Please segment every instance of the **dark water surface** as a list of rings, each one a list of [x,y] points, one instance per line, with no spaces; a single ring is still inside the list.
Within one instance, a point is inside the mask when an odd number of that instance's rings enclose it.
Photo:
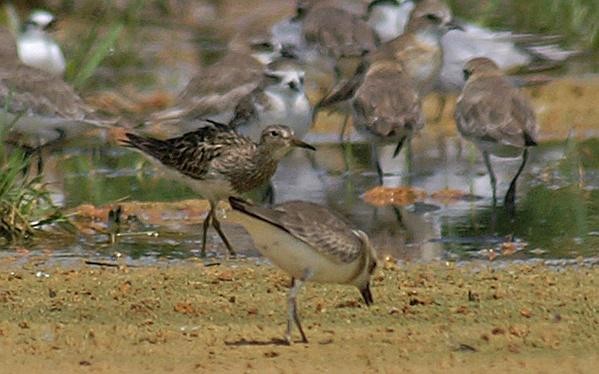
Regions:
[[[366,203],[360,195],[379,184],[371,165],[369,148],[366,144],[352,143],[350,151],[338,145],[321,143],[311,159],[301,152],[291,154],[281,165],[274,179],[276,200],[280,202],[293,199],[309,200],[327,205],[349,218],[357,226],[367,231],[382,252],[407,260],[461,260],[493,258],[497,255],[507,259],[543,258],[555,259],[599,256],[599,140],[594,139],[581,142],[569,141],[545,144],[533,149],[527,166],[518,183],[517,212],[514,219],[507,215],[501,204],[493,211],[489,180],[479,153],[470,145],[457,138],[445,138],[441,143],[427,146],[417,137],[412,145],[411,164],[407,162],[405,150],[396,160],[383,156],[383,169],[389,172],[384,181],[385,186],[411,186],[423,190],[429,195],[443,189],[459,190],[465,194],[462,198],[450,201],[441,201],[428,197],[404,206],[375,207]],[[124,199],[134,201],[173,201],[199,197],[184,185],[162,178],[153,166],[136,153],[123,148],[71,148],[54,155],[48,162],[48,178],[53,178],[54,199],[69,208],[86,203],[102,205]],[[117,252],[152,263],[157,258],[180,258],[198,256],[201,238],[200,226],[183,224],[174,228],[139,226],[147,234],[125,235],[115,244],[108,244],[106,235],[83,237],[62,247],[60,243],[41,246],[52,247],[60,257],[110,256]],[[519,162],[495,160],[494,166],[498,181],[498,194],[502,199]],[[226,224],[226,231],[239,250],[250,256],[256,255],[250,239],[240,226]],[[215,234],[210,232],[210,242],[218,247],[211,247],[214,256],[225,252]],[[346,171],[346,164],[352,165],[351,171]]]
[[[431,143],[417,137],[413,142],[408,162],[405,149],[397,160],[391,160],[392,148],[384,152],[383,169],[389,173],[384,184],[391,187],[410,185],[429,194],[445,189],[459,190],[466,194],[463,199],[447,202],[426,198],[409,205],[377,208],[364,202],[360,195],[378,185],[370,157],[370,146],[353,142],[350,148],[330,143],[331,138],[310,135],[310,140],[318,145],[318,150],[310,159],[301,153],[293,154],[282,163],[274,179],[277,201],[300,199],[322,203],[340,212],[368,233],[382,252],[407,260],[463,260],[495,258],[520,259],[538,258],[555,259],[596,258],[599,254],[599,138],[582,141],[566,140],[543,144],[532,150],[527,167],[519,180],[516,218],[508,217],[501,204],[493,210],[489,180],[479,152],[471,145],[455,137],[447,137]],[[146,22],[141,16],[129,20],[111,52],[87,82],[77,87],[86,97],[106,89],[115,91],[125,98],[132,86],[140,93],[162,90],[177,93],[198,68],[197,63],[207,65],[223,54],[226,48],[226,40],[241,23],[237,14],[213,3],[198,1],[203,21],[196,25],[178,22],[177,14],[168,15],[172,20]],[[122,148],[110,147],[95,148],[71,147],[55,153],[46,161],[45,180],[51,183],[55,201],[68,208],[87,203],[102,205],[124,199],[130,201],[174,201],[199,197],[184,186],[157,176],[154,167],[138,154]],[[201,239],[200,228],[196,225],[180,225],[176,230],[140,225],[139,230],[151,234],[125,235],[115,244],[108,244],[106,235],[81,236],[75,241],[36,244],[30,249],[35,253],[49,250],[56,258],[75,259],[98,256],[106,259],[118,253],[150,264],[162,258],[175,259],[198,256]],[[561,46],[574,49],[588,48],[585,53],[548,74],[583,77],[599,71],[596,43],[576,43],[581,40],[578,29],[550,21],[555,12],[516,17],[507,7],[504,12],[496,11],[494,17],[480,13],[478,21],[501,30],[513,27],[516,31],[564,35]],[[519,162],[497,160],[494,165],[498,180],[498,195],[501,201]],[[226,225],[225,229],[237,247],[249,256],[256,255],[249,238],[239,226]],[[71,59],[91,48],[80,43],[78,32],[64,32],[65,55]],[[501,4],[505,2],[452,1],[457,14],[469,20],[476,18],[469,10],[473,4]],[[101,19],[85,19],[76,14],[64,14],[71,21],[63,27],[76,26],[91,34],[95,29],[80,25],[80,21],[94,23],[105,33]],[[262,8],[239,3],[248,19],[263,17],[268,25]],[[212,255],[224,253],[224,248],[219,244],[210,248]],[[220,243],[215,233],[210,230],[210,243]],[[553,25],[551,29],[533,27],[537,24]],[[11,246],[4,254],[14,253]]]

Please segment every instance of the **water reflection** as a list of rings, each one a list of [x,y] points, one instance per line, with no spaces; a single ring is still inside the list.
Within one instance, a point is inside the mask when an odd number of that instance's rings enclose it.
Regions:
[[[410,205],[377,207],[368,204],[359,196],[378,184],[375,172],[371,167],[369,146],[352,142],[350,151],[338,145],[320,144],[316,153],[295,152],[282,162],[274,180],[276,201],[299,199],[312,201],[328,205],[368,232],[381,252],[406,260],[414,260],[488,258],[489,253],[501,254],[503,242],[516,242],[516,251],[508,258],[597,256],[599,245],[599,158],[597,139],[579,143],[567,142],[541,145],[535,149],[519,185],[516,218],[509,217],[501,206],[494,210],[491,204],[491,189],[480,155],[456,136],[435,143],[426,138],[418,138],[413,142],[408,171],[406,155],[394,160],[387,158],[383,161],[399,173],[385,177],[385,184],[394,186],[410,184],[427,192],[429,196]],[[104,148],[92,152],[82,148],[71,148],[50,156],[45,175],[54,190],[54,197],[69,208],[85,203],[106,204],[122,199],[146,201],[174,201],[197,197],[187,188],[156,176],[156,170],[135,153],[119,148]],[[108,256],[117,251],[136,257],[180,258],[197,255],[201,236],[199,226],[179,222],[175,225],[166,227],[136,227],[136,230],[158,230],[162,234],[158,237],[125,236],[115,245],[104,244],[102,237],[84,238],[70,245],[68,251],[83,252]],[[226,229],[239,249],[254,257],[251,240],[240,226],[228,224]],[[518,166],[516,162],[497,162],[499,194],[507,188],[510,179]],[[454,189],[467,193],[463,199],[444,201],[435,200],[429,195],[443,189]],[[216,236],[212,235],[209,242],[215,255],[224,253]]]

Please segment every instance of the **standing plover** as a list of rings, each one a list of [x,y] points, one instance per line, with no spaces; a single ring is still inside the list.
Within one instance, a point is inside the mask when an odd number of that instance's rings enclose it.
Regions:
[[[399,37],[382,45],[363,61],[352,78],[318,103],[317,108],[326,108],[348,99],[352,100],[354,125],[356,129],[374,137],[373,148],[373,158],[376,162],[377,173],[382,184],[383,174],[378,158],[377,143],[398,142],[393,156],[398,154],[405,140],[424,125],[424,119],[421,109],[420,98],[432,88],[440,70],[442,61],[442,51],[440,45],[440,37],[448,30],[456,26],[449,20],[430,13],[413,13],[406,32]]]
[[[455,23],[446,14],[437,12],[428,12],[428,8],[421,8],[417,5],[411,14],[404,33],[382,45],[374,54],[372,59],[393,58],[403,65],[405,71],[413,81],[422,97],[432,90],[440,74],[443,63],[443,50],[441,44],[441,39],[448,31],[461,28]]]
[[[526,97],[516,88],[512,85],[493,61],[486,58],[475,58],[466,63],[463,70],[466,82],[462,92],[458,99],[455,110],[455,118],[458,130],[467,139],[473,141],[482,152],[491,182],[494,206],[496,199],[496,178],[491,166],[490,154],[504,158],[522,157],[522,162],[509,187],[504,200],[504,204],[509,212],[513,212],[516,189],[516,182],[524,167],[528,156],[528,146],[536,146],[538,129],[534,111]]]
[[[239,102],[235,109],[230,125],[243,135],[249,136],[252,140],[257,140],[265,126],[274,123],[284,123],[293,129],[296,136],[301,139],[306,135],[312,122],[312,108],[304,89],[304,71],[295,60],[287,59],[281,59],[269,64],[264,70],[262,83]]]
[[[42,70],[25,65],[18,59],[16,43],[12,35],[8,30],[0,28],[0,126],[9,126],[8,135],[8,140],[13,143],[35,149],[53,142],[74,137],[88,130],[95,128],[105,128],[115,123],[115,120],[107,120],[99,118],[92,109],[84,103],[71,86],[64,82],[61,78]]]
[[[383,184],[383,173],[378,156],[377,145],[382,144],[396,143],[396,146],[393,157],[398,155],[405,141],[409,141],[413,134],[423,128],[425,121],[418,92],[401,64],[393,60],[380,60],[370,65],[363,82],[356,91],[352,101],[353,117],[353,123],[355,128],[370,138],[373,149],[373,157],[376,163],[379,182]]]
[[[347,61],[351,64],[353,60],[361,57],[375,49],[378,43],[376,36],[368,24],[357,15],[342,8],[322,5],[310,7],[299,13],[302,21],[302,33],[309,49],[315,49],[320,55],[331,59],[337,82],[341,77],[344,69],[342,65]]]
[[[300,332],[303,343],[308,341],[302,328],[297,310],[296,297],[303,283],[308,281],[354,285],[359,289],[366,305],[372,305],[373,299],[370,289],[370,279],[373,274],[377,264],[376,252],[365,233],[354,229],[342,218],[323,206],[309,202],[295,201],[278,204],[271,209],[252,205],[240,199],[232,197],[228,199],[234,211],[241,213],[238,221],[245,227],[252,237],[259,252],[292,277],[292,285],[288,297],[288,316],[285,340],[291,344],[291,332],[294,322]]]
[[[349,96],[353,115],[353,126],[370,140],[372,148],[372,155],[377,171],[379,182],[383,184],[383,171],[380,165],[377,147],[381,144],[396,143],[394,158],[399,153],[405,141],[410,139],[412,135],[423,127],[425,122],[421,107],[421,100],[415,85],[401,63],[391,58],[381,58],[367,65],[362,63],[355,77],[337,92],[321,101],[318,106],[328,106]]]
[[[170,177],[180,180],[191,187],[210,202],[210,210],[203,224],[203,234],[201,255],[205,257],[206,243],[206,233],[211,222],[231,254],[236,254],[221,228],[215,212],[218,201],[230,196],[247,192],[269,181],[276,170],[279,161],[293,147],[301,147],[315,150],[312,146],[296,138],[288,126],[270,125],[263,130],[258,144],[232,130],[229,126],[210,121],[208,125],[179,137],[163,140],[140,136],[129,133],[123,144],[138,150],[158,163]]]
[[[275,59],[281,57],[281,48],[277,45],[273,45],[268,38],[255,36],[237,35],[229,44],[227,54],[218,61],[202,70],[193,77],[177,98],[173,106],[164,110],[152,114],[146,124],[151,127],[158,126],[161,131],[171,135],[192,131],[198,128],[204,118],[208,118],[220,122],[228,122],[231,118],[232,113],[239,100],[253,91],[261,82],[264,67]]]
[[[475,57],[486,57],[495,61],[502,70],[509,70],[530,65],[547,65],[551,66],[572,56],[575,52],[562,50],[558,47],[551,44],[551,37],[546,40],[542,37],[529,35],[520,35],[507,31],[494,31],[466,22],[461,22],[462,30],[449,31],[441,40],[443,51],[443,64],[436,87],[445,91],[459,90],[463,87],[462,68],[467,61]],[[441,18],[452,19],[452,12],[444,0],[414,0],[410,1],[388,0],[376,0],[369,3],[368,22],[383,42],[393,39],[403,33],[411,13],[424,12],[434,14]]]
[[[27,65],[33,67],[43,70],[55,75],[62,76],[64,73],[66,65],[64,56],[60,47],[47,32],[55,25],[56,19],[52,14],[44,10],[34,10],[24,24],[21,34],[17,37],[18,55],[22,62]]]
[[[435,14],[425,13],[427,14],[414,13],[409,22],[405,33],[394,39],[382,45],[374,52],[363,60],[353,77],[348,81],[334,90],[317,104],[318,109],[324,108],[349,99],[353,96],[356,90],[362,82],[370,64],[374,61],[393,60],[401,64],[403,71],[412,81],[420,95],[426,94],[433,86],[435,80],[441,68],[442,58],[442,50],[440,46],[440,38],[445,32],[458,26]]]

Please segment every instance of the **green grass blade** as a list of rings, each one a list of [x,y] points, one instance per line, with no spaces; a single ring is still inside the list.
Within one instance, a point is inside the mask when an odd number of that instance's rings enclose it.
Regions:
[[[104,58],[109,55],[125,25],[119,23],[112,26],[106,35],[93,50],[93,52],[81,67],[73,80],[73,85],[76,87],[81,87],[94,73]]]

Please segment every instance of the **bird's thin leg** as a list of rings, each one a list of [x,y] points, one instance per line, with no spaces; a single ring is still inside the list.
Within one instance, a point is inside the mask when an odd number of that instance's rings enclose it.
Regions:
[[[492,190],[493,209],[496,205],[496,177],[493,171],[491,163],[489,154],[487,151],[483,151],[483,155],[484,161],[488,171],[490,179]]]
[[[517,180],[522,172],[524,168],[527,161],[528,155],[528,150],[529,149],[525,148],[522,155],[522,162],[516,174],[511,182],[508,190],[505,196],[504,201],[504,205],[511,217],[515,211],[515,204],[516,186]]]
[[[265,192],[264,193],[262,201],[268,203],[269,205],[273,205],[275,200],[275,192],[274,187],[272,181],[269,181]]]
[[[37,150],[38,156],[37,168],[38,168],[37,172],[37,176],[39,176],[42,174],[44,165],[42,150],[42,149],[41,145]]]
[[[404,143],[407,137],[404,136],[404,137],[399,140],[398,143],[395,148],[393,154],[393,158],[398,157],[396,156],[400,153]]]
[[[216,203],[212,208],[211,210],[212,214],[212,223],[213,227],[214,227],[227,248],[229,253],[232,257],[236,256],[236,253],[229,242],[221,228],[220,223],[217,218],[216,215]]]
[[[384,176],[382,168],[380,164],[380,163],[377,146],[375,143],[371,143],[371,157],[372,157],[375,164],[376,169],[379,181],[379,183],[382,187],[383,183],[383,178]]]
[[[345,144],[345,134],[347,129],[347,125],[349,120],[349,114],[346,114],[343,122],[341,130],[339,136],[339,142],[343,144],[344,142]]]
[[[296,301],[297,295],[304,281],[292,277],[292,286],[290,289],[288,296],[288,317],[286,334],[285,335],[285,339],[288,344],[292,344],[291,336],[291,332],[293,323],[295,323],[301,335],[303,344],[308,342],[308,341],[301,325],[297,310],[297,303]]]
[[[440,122],[443,117],[444,112],[447,100],[447,99],[445,95],[439,94],[437,99],[438,105],[437,112],[433,120],[434,124]]]
[[[201,257],[205,257],[206,256],[206,252],[207,234],[208,228],[212,219],[212,213],[215,207],[215,206],[211,201],[210,204],[210,210],[203,223],[202,229],[203,235],[202,240]]]

